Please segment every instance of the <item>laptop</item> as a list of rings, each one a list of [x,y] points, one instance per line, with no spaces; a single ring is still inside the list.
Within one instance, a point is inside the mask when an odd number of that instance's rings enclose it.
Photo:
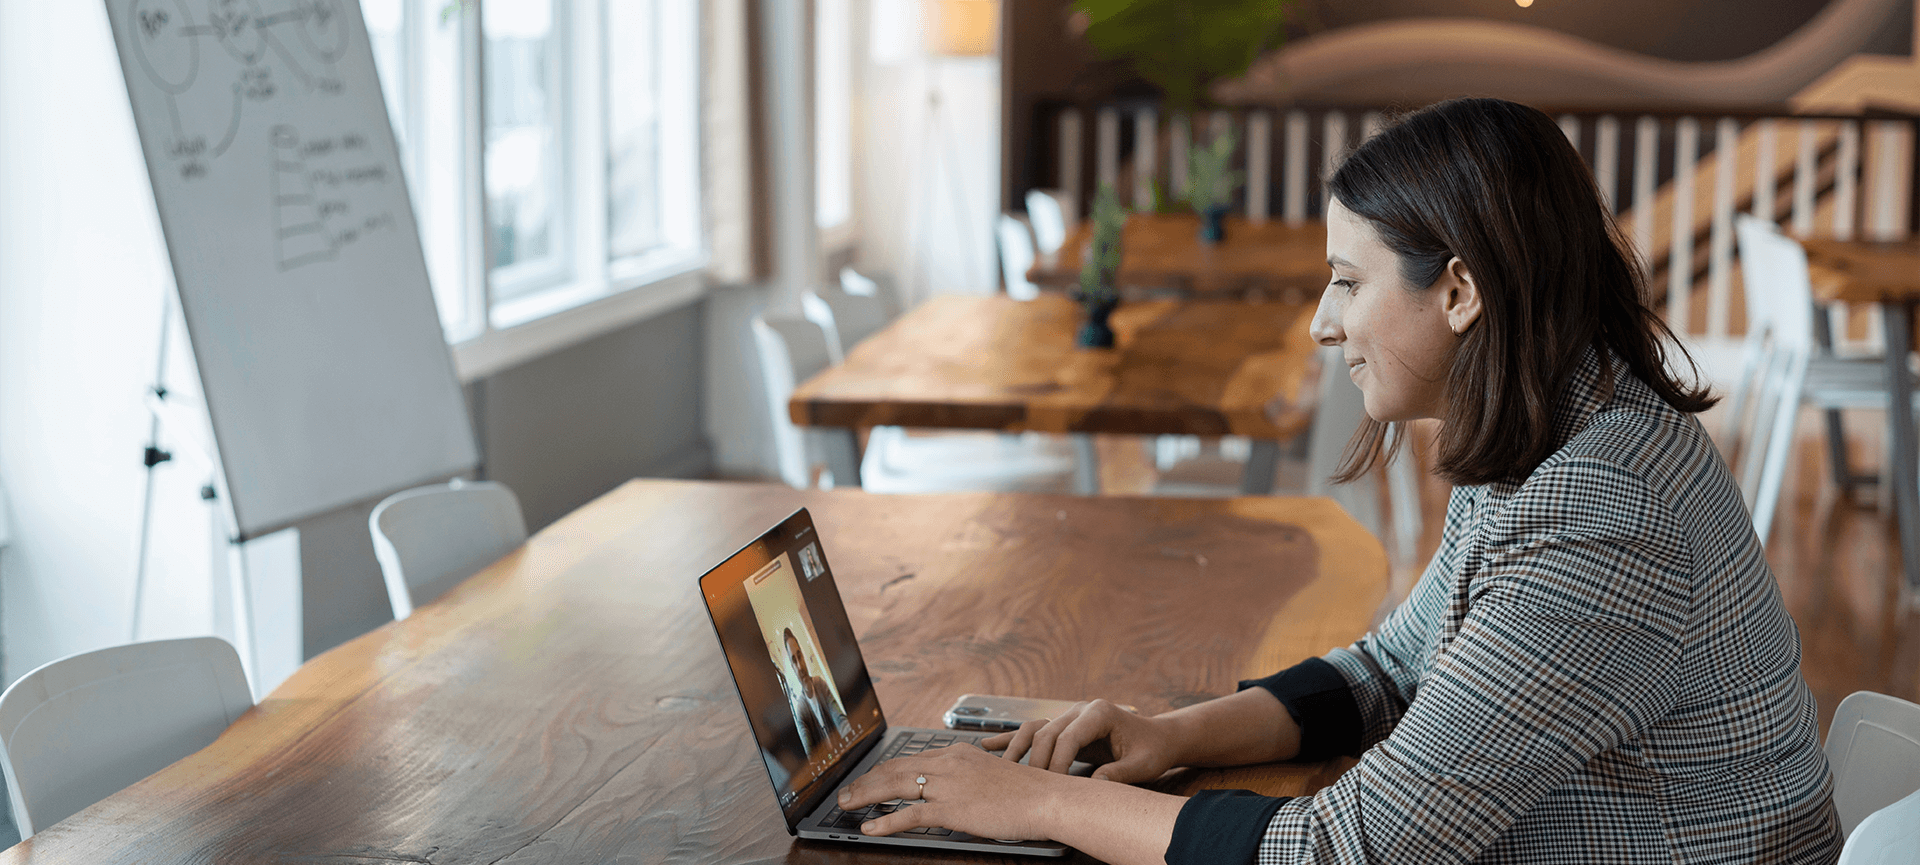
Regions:
[[[916,804],[897,800],[845,813],[837,807],[837,791],[884,760],[960,743],[976,743],[991,733],[888,726],[809,513],[800,509],[700,578],[701,590],[790,834],[806,839],[1059,857],[1071,848],[1047,841],[996,841],[945,829],[920,829],[885,837],[866,836],[859,828],[863,820]]]

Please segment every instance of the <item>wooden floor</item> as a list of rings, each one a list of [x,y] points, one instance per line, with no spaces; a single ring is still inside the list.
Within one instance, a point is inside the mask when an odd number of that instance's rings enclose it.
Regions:
[[[1830,480],[1820,417],[1809,410],[1799,425],[1795,464],[1785,485],[1767,555],[1802,636],[1802,670],[1819,703],[1823,731],[1841,698],[1857,690],[1872,690],[1920,702],[1920,604],[1904,598],[1900,581],[1898,542],[1889,504],[1883,506],[1871,486],[1857,493],[1855,501],[1842,500]],[[1158,480],[1138,438],[1115,436],[1100,441],[1103,490],[1148,495]],[[1396,562],[1390,608],[1410,589],[1438,544],[1450,486],[1429,475],[1423,490],[1423,532],[1415,562]],[[1879,464],[1884,415],[1873,411],[1847,414],[1849,445],[1856,472],[1868,472]],[[1209,467],[1203,464],[1176,470],[1213,476],[1228,495],[1235,477],[1233,465]],[[1281,486],[1285,491],[1289,469],[1299,475],[1303,467],[1283,464]],[[1416,441],[1431,441],[1431,427],[1419,429]],[[1718,427],[1712,411],[1702,419],[1711,431]]]

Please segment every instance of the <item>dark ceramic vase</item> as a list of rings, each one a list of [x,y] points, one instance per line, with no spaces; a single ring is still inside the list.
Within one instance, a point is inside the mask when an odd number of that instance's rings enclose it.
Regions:
[[[1118,304],[1117,299],[1094,302],[1082,302],[1086,317],[1076,334],[1076,342],[1078,346],[1086,348],[1112,348],[1115,341],[1115,335],[1109,323],[1109,317]]]
[[[1228,211],[1228,207],[1222,205],[1208,208],[1201,213],[1201,225],[1199,237],[1202,242],[1210,244],[1218,243],[1224,239],[1224,218]]]

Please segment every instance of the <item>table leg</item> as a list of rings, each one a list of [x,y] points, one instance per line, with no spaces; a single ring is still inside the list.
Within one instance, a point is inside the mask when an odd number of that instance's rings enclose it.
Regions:
[[[1099,469],[1099,460],[1093,436],[1089,433],[1071,433],[1070,437],[1075,453],[1075,462],[1073,476],[1073,488],[1075,493],[1081,495],[1096,495],[1100,492]]]
[[[1917,435],[1913,411],[1914,382],[1907,367],[1918,299],[1884,304],[1883,314],[1889,398],[1888,482],[1892,485],[1900,544],[1903,571],[1910,586],[1920,590],[1920,439]]]
[[[835,486],[843,488],[859,488],[862,484],[860,469],[861,464],[855,430],[851,428],[822,428],[816,430],[819,435],[826,464],[833,476]]]
[[[1281,443],[1275,440],[1267,439],[1253,439],[1243,473],[1240,489],[1242,495],[1269,495],[1273,492],[1280,455]]]
[[[1844,498],[1851,500],[1855,482],[1847,455],[1843,419],[1840,411],[1835,408],[1824,411],[1830,465],[1834,482]],[[1830,310],[1825,304],[1814,303],[1814,332],[1819,352],[1818,357],[1834,357],[1834,340]]]

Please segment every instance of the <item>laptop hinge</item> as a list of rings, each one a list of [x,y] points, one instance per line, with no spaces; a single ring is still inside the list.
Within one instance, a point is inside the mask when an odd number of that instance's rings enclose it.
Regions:
[[[802,800],[802,807],[793,812],[798,816],[792,821],[795,826],[817,808],[819,804],[835,791],[848,774],[864,760],[866,756],[886,738],[889,728],[883,720],[872,734],[860,741],[834,765],[829,773],[818,778],[813,786],[813,791]]]

